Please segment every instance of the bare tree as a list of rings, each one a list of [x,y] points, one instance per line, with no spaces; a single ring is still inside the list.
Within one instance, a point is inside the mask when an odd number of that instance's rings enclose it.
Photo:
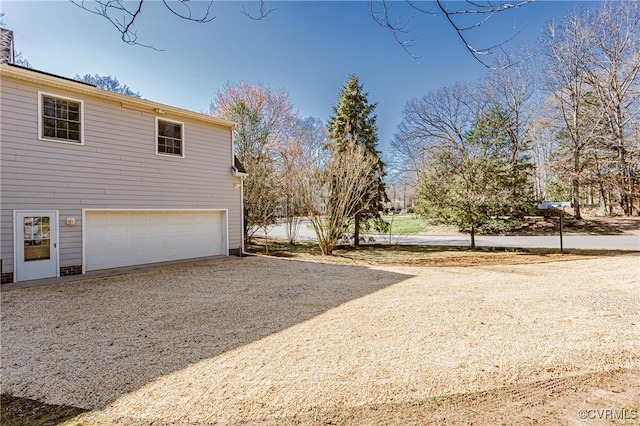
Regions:
[[[248,163],[243,163],[249,175],[244,180],[244,210],[247,243],[251,241],[257,231],[261,230],[266,237],[271,228],[276,222],[276,212],[279,205],[279,195],[281,183],[278,172],[274,164],[263,157],[251,157]],[[265,250],[268,251],[268,244],[265,243]]]
[[[297,119],[287,93],[283,91],[275,91],[263,86],[242,82],[236,85],[228,83],[217,94],[211,105],[211,113],[228,119],[237,123],[234,132],[235,153],[247,170],[248,176],[244,181],[245,235],[248,242],[259,227],[267,232],[267,227],[276,222],[276,211],[279,206],[282,179],[280,179],[281,167],[279,163],[280,154]]]
[[[298,234],[300,223],[303,217],[307,216],[308,210],[305,204],[303,194],[300,188],[299,176],[303,175],[307,172],[304,160],[318,156],[326,139],[326,126],[318,119],[309,117],[305,119],[299,119],[286,146],[280,151],[281,161],[280,210],[283,215],[286,236],[290,244],[295,244]]]
[[[20,51],[16,51],[14,57],[14,64],[19,65],[26,68],[33,68],[30,62],[24,57],[22,52]]]
[[[628,158],[631,170],[632,170],[631,182],[632,186],[631,190],[633,194],[635,194],[636,199],[640,198],[640,126],[640,122],[636,122],[633,127],[631,141],[628,152]],[[639,207],[636,214],[640,215],[640,209]]]
[[[575,217],[581,220],[580,199],[581,178],[585,167],[584,152],[588,147],[593,145],[600,134],[603,118],[586,71],[591,39],[587,35],[584,18],[575,11],[566,16],[560,24],[554,22],[550,23],[542,40],[542,52],[545,58],[544,71],[546,87],[551,96],[551,111],[558,124],[558,134],[567,149],[568,160],[567,167],[572,184],[572,200]]]
[[[92,75],[90,74],[86,74],[82,75],[76,74],[73,79],[91,84],[99,88],[113,92],[122,94],[136,98],[142,98],[139,92],[134,92],[128,85],[120,83],[116,77],[110,76],[105,76],[97,74]]]
[[[319,246],[323,254],[331,255],[347,228],[348,223],[357,212],[357,208],[367,208],[372,190],[378,184],[370,172],[378,160],[361,146],[353,144],[345,148],[341,155],[328,159],[328,150],[302,149],[297,151],[298,159],[296,160],[302,167],[296,169],[296,179],[306,207],[309,211],[309,217],[314,228]]]
[[[477,105],[474,101],[470,86],[465,84],[457,84],[429,92],[420,98],[415,98],[407,102],[403,109],[402,120],[391,144],[397,162],[401,163],[404,171],[408,172],[417,178],[421,172],[433,149],[442,145],[460,145],[464,139],[464,135],[477,113]]]
[[[391,165],[395,172],[403,176],[402,180],[409,183],[411,191],[415,191],[421,179],[422,174],[428,169],[431,157],[442,146],[461,146],[464,142],[464,136],[474,118],[477,114],[479,106],[473,99],[470,86],[466,84],[456,84],[432,91],[421,97],[412,99],[405,104],[402,114],[402,120],[398,127],[391,144],[392,155],[393,161]]]
[[[290,152],[296,148],[290,145],[281,152],[282,168],[280,187],[280,192],[278,209],[282,216],[285,229],[285,234],[289,245],[293,245],[297,241],[301,219],[304,213],[304,203],[298,188],[295,169],[298,165],[295,162],[295,153]]]
[[[631,148],[632,138],[632,126],[640,120],[640,3],[633,1],[624,1],[616,2],[608,1],[602,3],[597,12],[585,16],[583,29],[591,47],[587,52],[585,72],[586,78],[597,98],[603,113],[603,122],[610,136],[603,141],[614,155],[614,160],[616,168],[615,181],[620,197],[620,203],[625,215],[632,215],[633,206],[635,167],[629,160],[628,152]]]
[[[548,200],[547,186],[552,177],[551,167],[553,158],[553,154],[556,150],[556,134],[550,119],[541,115],[532,124],[529,130],[528,138],[532,141],[531,151],[534,168],[534,187],[536,198],[542,200]]]
[[[210,106],[210,113],[217,116],[226,117],[238,122],[238,132],[245,132],[240,135],[236,133],[235,145],[236,153],[242,161],[246,155],[258,152],[276,156],[289,136],[298,118],[294,110],[293,105],[286,90],[274,90],[266,86],[243,81],[236,84],[228,82],[217,93]]]

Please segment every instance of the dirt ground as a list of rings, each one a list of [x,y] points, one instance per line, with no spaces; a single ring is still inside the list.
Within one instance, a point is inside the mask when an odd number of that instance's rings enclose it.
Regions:
[[[412,266],[437,267],[462,266],[466,267],[498,265],[512,265],[555,262],[599,258],[631,253],[624,250],[597,250],[567,249],[561,253],[558,249],[530,248],[526,249],[481,247],[474,250],[464,247],[406,245],[390,246],[382,244],[364,244],[357,247],[342,245],[335,249],[332,256],[323,256],[315,242],[300,242],[293,246],[283,241],[269,241],[269,250],[265,249],[265,240],[256,238],[248,250],[252,253],[276,257],[331,264],[370,266]]]
[[[452,267],[338,265],[261,257],[221,260],[100,279],[2,292],[2,424],[128,425],[201,424],[640,424],[640,271],[638,254],[531,264]]]
[[[597,217],[587,218],[591,221],[603,225],[601,226],[612,228],[618,231],[619,233],[627,235],[640,235],[640,216],[633,217]]]
[[[640,235],[640,216],[633,216],[629,217],[617,216],[607,217],[586,217],[581,220],[575,220],[571,217],[567,217],[563,226],[564,232],[568,235]],[[537,235],[554,234],[558,232],[558,227],[559,223],[557,217],[549,217],[549,218],[530,223],[529,225],[518,231],[511,233],[514,235]]]
[[[563,231],[568,235],[640,235],[640,216],[588,216],[579,221],[575,220],[569,215],[564,218]],[[541,217],[536,220],[533,220],[525,226],[515,231],[501,233],[501,235],[557,235],[559,224],[559,218],[555,216],[544,218]],[[427,231],[419,234],[423,235],[464,235],[455,226],[439,225],[430,224]]]

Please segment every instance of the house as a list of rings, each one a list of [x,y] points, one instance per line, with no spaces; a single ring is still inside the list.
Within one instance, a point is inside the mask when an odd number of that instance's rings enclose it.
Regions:
[[[0,65],[0,263],[2,283],[84,273],[88,271],[173,260],[242,253],[243,236],[242,211],[242,178],[246,174],[233,155],[232,131],[234,123],[210,116],[106,91],[84,83],[11,64],[12,46],[10,31],[2,29],[4,60]]]

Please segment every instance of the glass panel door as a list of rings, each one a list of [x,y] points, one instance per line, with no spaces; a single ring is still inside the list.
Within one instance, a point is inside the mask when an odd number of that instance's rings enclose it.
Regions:
[[[27,216],[23,218],[24,262],[39,260],[47,260],[51,258],[51,241],[50,216]]]
[[[16,281],[23,281],[42,278],[55,277],[59,275],[57,243],[58,233],[58,211],[15,211],[14,233],[16,250],[15,257],[14,276]]]

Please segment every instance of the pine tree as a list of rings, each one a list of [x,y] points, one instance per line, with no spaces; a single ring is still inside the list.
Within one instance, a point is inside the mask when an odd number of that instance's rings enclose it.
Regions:
[[[351,146],[359,145],[376,158],[376,163],[370,172],[376,183],[372,187],[371,191],[354,204],[354,210],[351,215],[354,226],[354,245],[359,245],[360,229],[372,225],[379,230],[385,230],[387,225],[381,217],[380,212],[384,209],[384,204],[388,199],[383,181],[384,173],[384,165],[377,150],[378,141],[376,119],[374,112],[377,104],[369,104],[367,99],[368,93],[363,92],[363,86],[359,83],[357,75],[352,75],[340,92],[337,103],[333,109],[333,116],[329,119],[328,128],[329,144],[332,158],[337,158]]]
[[[434,147],[421,175],[418,187],[418,211],[425,217],[438,217],[446,223],[454,224],[463,229],[468,229],[470,233],[470,247],[475,250],[475,233],[478,228],[488,222],[491,218],[506,210],[509,204],[508,197],[512,190],[511,165],[506,160],[509,156],[509,140],[497,118],[497,113],[494,111],[473,121],[472,127],[457,144],[445,144]]]

